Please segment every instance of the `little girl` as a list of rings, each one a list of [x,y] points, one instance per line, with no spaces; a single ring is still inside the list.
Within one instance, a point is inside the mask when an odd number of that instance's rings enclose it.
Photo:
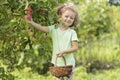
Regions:
[[[55,63],[55,61],[58,56],[57,62],[57,66],[64,66],[65,64],[63,59],[62,56],[64,56],[66,60],[66,64],[69,65],[73,65],[73,70],[74,70],[75,65],[75,61],[73,53],[77,51],[78,49],[78,38],[76,33],[74,29],[72,28],[75,28],[77,26],[78,22],[78,14],[76,10],[72,4],[67,3],[60,5],[57,9],[58,18],[60,19],[60,20],[58,25],[45,26],[41,26],[43,25],[38,24],[31,20],[28,20],[29,25],[30,24],[39,30],[45,32],[45,33],[49,33],[51,35],[53,44],[53,50],[52,61],[51,61],[54,65]],[[73,71],[72,72],[69,76],[69,80],[73,80]]]

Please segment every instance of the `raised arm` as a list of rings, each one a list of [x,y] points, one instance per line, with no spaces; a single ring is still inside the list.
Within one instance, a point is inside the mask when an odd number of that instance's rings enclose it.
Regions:
[[[37,23],[32,20],[29,20],[28,23],[33,26],[37,29],[41,31],[46,33],[49,32],[49,28],[47,26],[43,26]]]

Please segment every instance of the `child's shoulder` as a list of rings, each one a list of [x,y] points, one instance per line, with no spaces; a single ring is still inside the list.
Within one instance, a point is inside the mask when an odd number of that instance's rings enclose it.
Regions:
[[[71,28],[70,29],[71,32],[76,32],[75,29]]]
[[[53,24],[48,27],[56,28],[59,26],[57,24]]]
[[[49,25],[48,27],[52,29],[56,28],[55,27],[55,25]]]

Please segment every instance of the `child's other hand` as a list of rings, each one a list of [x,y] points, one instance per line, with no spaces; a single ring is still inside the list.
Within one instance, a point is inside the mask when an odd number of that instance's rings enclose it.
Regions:
[[[55,55],[58,57],[62,57],[64,53],[64,51],[60,52]]]

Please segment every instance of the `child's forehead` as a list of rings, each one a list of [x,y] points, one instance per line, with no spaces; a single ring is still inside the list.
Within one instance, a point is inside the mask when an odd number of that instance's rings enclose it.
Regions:
[[[73,11],[69,9],[66,10],[62,12],[64,13],[62,14],[67,13],[71,13],[75,15],[76,13]]]
[[[77,12],[73,9],[68,7],[66,8],[65,9],[64,7],[63,12],[67,11],[76,13]]]
[[[75,12],[74,12],[70,10],[66,10],[65,13],[64,11],[62,15],[68,15],[74,17],[76,16]]]

